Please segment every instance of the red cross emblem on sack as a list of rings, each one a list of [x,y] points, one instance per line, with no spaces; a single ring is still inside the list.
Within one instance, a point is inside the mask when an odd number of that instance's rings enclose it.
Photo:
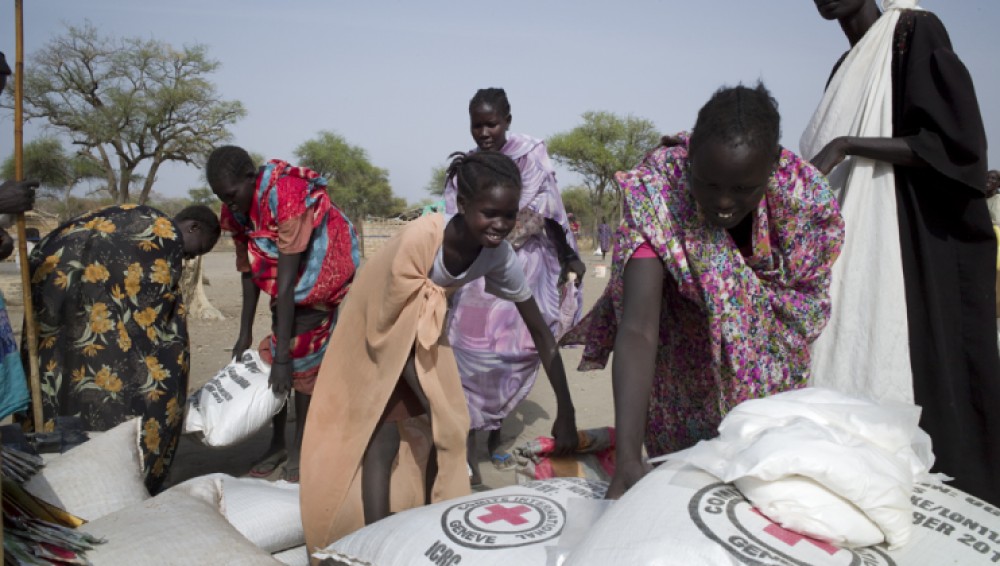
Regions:
[[[480,521],[487,524],[502,520],[507,522],[512,525],[519,525],[530,522],[522,516],[532,510],[523,504],[508,508],[500,504],[493,504],[484,508],[491,513],[476,518]]]
[[[789,546],[793,546],[804,540],[831,555],[835,554],[840,550],[838,547],[786,529],[777,524],[772,522],[756,508],[752,508],[752,511],[770,522],[768,526],[764,528],[764,532],[776,538]]]

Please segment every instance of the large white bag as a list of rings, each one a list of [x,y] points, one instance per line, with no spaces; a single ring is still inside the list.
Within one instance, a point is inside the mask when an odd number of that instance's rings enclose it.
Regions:
[[[570,501],[579,498],[592,500],[601,498],[606,490],[606,483],[578,478],[556,478],[496,489],[401,512],[366,527],[339,540],[313,555],[318,559],[332,558],[350,565],[406,566],[413,564],[497,566],[545,566],[551,553],[558,549],[569,515]]]
[[[137,503],[84,525],[79,529],[107,540],[86,554],[95,566],[182,566],[200,565],[239,566],[282,566],[280,562],[242,536],[220,513],[221,483],[211,478],[195,478],[145,501]]]
[[[731,565],[781,566],[796,565],[825,566],[871,566],[984,565],[1000,563],[1000,510],[956,489],[937,484],[919,483],[914,487],[912,522],[915,528],[909,542],[891,551],[884,544],[865,548],[842,548],[784,529],[753,508],[738,489],[701,470],[681,462],[669,461],[647,475],[606,511],[570,555],[564,566],[708,566]]]
[[[247,349],[239,360],[233,360],[214,377],[189,397],[184,425],[184,433],[199,433],[203,443],[210,446],[220,447],[232,445],[249,437],[267,425],[284,404],[288,395],[276,395],[269,387],[270,366],[262,362],[258,352]]]
[[[245,477],[235,477],[221,473],[214,473],[189,479],[175,487],[192,492],[206,491],[206,486],[219,493],[218,510],[234,528],[255,546],[273,554],[304,545],[305,539],[301,521],[298,484],[280,480],[274,481]]]
[[[305,541],[301,518],[299,498],[299,484],[279,480],[274,482],[261,479],[224,476],[222,480],[222,511],[226,518],[237,530],[258,547],[273,553],[304,545]]]
[[[272,554],[272,557],[276,560],[287,566],[309,566],[309,555],[306,545],[300,546]]]
[[[91,439],[65,453],[46,460],[45,466],[25,484],[25,489],[45,501],[87,520],[95,520],[126,507],[143,501],[151,497],[144,484],[141,453],[139,447],[141,418],[133,418],[105,432],[93,435]]]
[[[889,402],[882,404],[819,388],[807,388],[743,402],[733,409],[719,425],[720,436],[665,458],[688,462],[727,482],[734,482],[737,488],[767,516],[789,529],[843,546],[869,546],[886,540],[891,548],[905,544],[911,535],[912,491],[915,482],[928,480],[933,458],[929,436],[917,427],[921,408],[908,404]]]

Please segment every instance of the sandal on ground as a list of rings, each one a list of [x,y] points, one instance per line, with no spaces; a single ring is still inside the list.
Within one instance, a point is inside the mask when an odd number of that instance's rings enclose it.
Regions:
[[[287,452],[284,448],[270,454],[252,466],[248,473],[249,477],[264,478],[272,475],[276,469],[287,460]]]
[[[491,461],[494,467],[498,470],[507,470],[515,466],[516,462],[512,454],[508,453],[495,453],[491,455]]]
[[[288,482],[293,483],[299,483],[299,466],[296,462],[295,464],[287,463],[283,471],[281,479]]]

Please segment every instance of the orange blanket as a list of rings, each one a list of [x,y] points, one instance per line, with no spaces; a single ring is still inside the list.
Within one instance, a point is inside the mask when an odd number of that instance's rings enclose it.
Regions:
[[[438,475],[432,491],[433,502],[469,494],[470,489],[465,458],[469,419],[465,399],[453,354],[442,338],[447,306],[446,290],[429,280],[433,260],[442,243],[444,227],[442,214],[424,216],[405,227],[360,269],[344,302],[318,377],[306,423],[301,458],[301,510],[307,545],[311,553],[364,526],[360,486],[363,454],[410,353],[414,351],[418,379],[430,403],[433,442],[437,449]],[[400,422],[401,446],[393,472],[391,495],[393,512],[424,504],[423,474],[430,446],[426,416]]]

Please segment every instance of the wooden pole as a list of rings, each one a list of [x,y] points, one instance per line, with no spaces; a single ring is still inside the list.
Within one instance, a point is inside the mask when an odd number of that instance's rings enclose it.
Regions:
[[[17,215],[18,252],[20,260],[25,325],[23,331],[28,346],[29,372],[29,383],[31,395],[34,430],[41,433],[44,429],[37,347],[37,332],[32,303],[30,273],[28,262],[26,226],[24,213]],[[24,180],[23,159],[23,93],[24,53],[23,12],[23,0],[15,0],[16,46],[14,108],[14,140],[15,180],[19,181]]]

